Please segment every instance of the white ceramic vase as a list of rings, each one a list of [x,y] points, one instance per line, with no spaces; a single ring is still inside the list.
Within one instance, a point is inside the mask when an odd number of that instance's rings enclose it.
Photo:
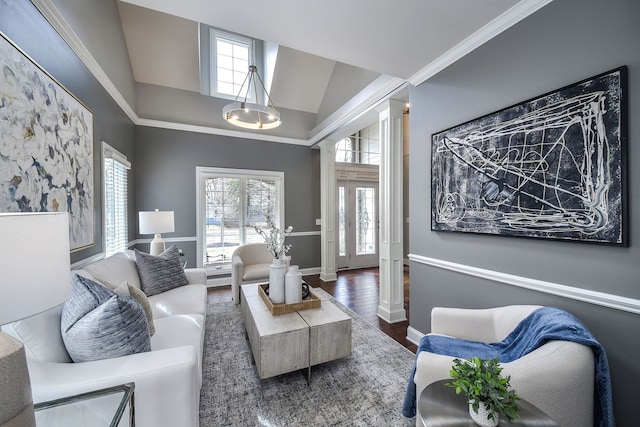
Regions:
[[[297,303],[302,301],[302,276],[297,265],[291,265],[288,270],[285,277],[285,300],[286,304],[290,304]]]
[[[499,414],[494,414],[493,420],[488,418],[490,411],[488,410],[483,402],[480,402],[478,410],[478,413],[475,412],[471,403],[469,405],[469,413],[473,421],[478,425],[482,427],[496,427],[499,422]]]
[[[269,278],[269,297],[273,304],[285,303],[285,276],[288,268],[282,259],[274,258],[272,264],[270,265]]]

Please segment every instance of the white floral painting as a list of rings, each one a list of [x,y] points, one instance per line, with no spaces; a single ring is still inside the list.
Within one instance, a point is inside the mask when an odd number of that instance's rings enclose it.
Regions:
[[[93,113],[0,32],[0,212],[48,212],[69,211],[71,251],[94,245],[93,129]]]

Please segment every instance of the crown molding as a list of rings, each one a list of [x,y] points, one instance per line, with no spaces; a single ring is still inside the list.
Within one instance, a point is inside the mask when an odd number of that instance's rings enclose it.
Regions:
[[[153,127],[167,129],[225,136],[240,138],[289,144],[309,146],[309,140],[291,138],[243,131],[240,131],[204,126],[173,122],[157,120],[138,118],[135,124],[141,126]]]
[[[554,0],[522,0],[515,5],[469,36],[412,76],[408,80],[412,85],[417,86],[479,47],[501,33],[535,12],[553,1]]]
[[[409,254],[409,259],[415,262],[480,278],[509,285],[554,295],[636,314],[640,314],[640,300],[607,293],[580,288],[514,275],[452,262],[413,254]]]
[[[396,91],[403,87],[407,82],[403,79],[387,75],[381,75],[364,89],[357,94],[310,131],[309,145],[314,145],[321,141],[329,136],[341,127],[363,114]]]
[[[40,12],[76,54],[124,112],[135,124],[138,120],[138,116],[111,80],[67,22],[63,16],[55,6],[51,0],[31,0],[31,2]]]

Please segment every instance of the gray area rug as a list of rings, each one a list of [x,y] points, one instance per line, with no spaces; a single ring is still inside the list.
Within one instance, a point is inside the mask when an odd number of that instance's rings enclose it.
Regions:
[[[414,426],[416,419],[407,419],[400,414],[407,382],[415,357],[413,353],[367,322],[351,310],[329,297],[339,307],[352,317],[352,356],[313,367],[310,387],[301,372],[295,372],[263,380],[259,379],[245,332],[240,307],[231,302],[208,305],[203,363],[203,384],[201,393],[200,416],[200,427],[240,426]],[[325,293],[320,289],[313,289],[317,293]]]

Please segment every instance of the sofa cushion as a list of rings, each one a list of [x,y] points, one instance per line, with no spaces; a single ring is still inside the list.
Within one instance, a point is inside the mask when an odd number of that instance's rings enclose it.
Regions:
[[[155,295],[148,298],[152,308],[154,319],[158,319],[163,317],[186,314],[197,314],[206,315],[207,297],[206,285],[191,284],[169,290],[160,294]]]
[[[24,345],[25,352],[27,357],[41,362],[68,363],[72,362],[63,342],[60,332],[60,322],[62,310],[62,304],[42,313],[2,326],[2,330],[19,339]]]
[[[139,288],[141,287],[135,260],[122,251],[107,258],[92,263],[82,268],[94,278],[103,281],[107,281],[113,284],[119,284],[125,281],[130,285]]]
[[[147,351],[151,350],[149,330],[144,312],[140,304],[131,297],[118,294],[95,282],[82,276],[74,275],[72,279],[72,294],[63,307],[61,322],[61,332],[66,349],[74,362],[81,362],[118,357]]]
[[[95,281],[104,285],[109,289],[119,294],[130,296],[136,300],[142,307],[146,317],[150,335],[153,336],[155,332],[155,328],[153,318],[153,312],[147,296],[141,289],[131,286],[126,281],[117,286],[105,281],[97,280]]]
[[[135,249],[135,259],[140,277],[141,287],[147,296],[152,296],[169,290],[177,287],[187,285],[188,281],[186,277],[180,261],[179,251],[176,245],[172,245],[158,256],[151,255]]]
[[[270,263],[264,264],[255,264],[245,265],[243,277],[242,276],[243,281],[250,281],[263,279],[267,279],[269,276]]]

